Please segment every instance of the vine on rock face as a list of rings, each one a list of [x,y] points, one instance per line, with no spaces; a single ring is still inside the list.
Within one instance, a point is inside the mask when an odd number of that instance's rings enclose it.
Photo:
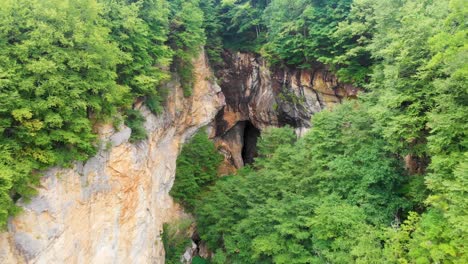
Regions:
[[[130,142],[135,142],[146,139],[147,137],[147,132],[145,128],[144,127],[145,118],[143,116],[140,111],[131,109],[127,110],[126,114],[125,125],[127,125],[132,131],[130,138]]]

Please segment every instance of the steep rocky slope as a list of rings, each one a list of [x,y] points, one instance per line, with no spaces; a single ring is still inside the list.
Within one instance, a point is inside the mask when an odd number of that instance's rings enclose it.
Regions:
[[[76,163],[69,169],[54,168],[46,172],[42,179],[38,195],[29,203],[24,205],[24,212],[10,221],[7,232],[0,235],[0,263],[164,263],[164,251],[160,238],[162,223],[178,217],[179,210],[168,194],[174,180],[176,159],[182,143],[200,127],[209,123],[224,104],[224,98],[218,86],[210,80],[214,79],[204,56],[200,56],[196,62],[196,80],[192,96],[184,99],[182,90],[176,80],[168,84],[171,92],[164,114],[155,117],[144,107],[140,107],[147,120],[145,126],[149,133],[148,139],[135,144],[129,143],[130,129],[123,126],[119,131],[115,131],[110,124],[99,127],[99,132],[103,147],[96,156],[84,163]]]
[[[211,134],[220,150],[225,156],[225,161],[220,170],[221,175],[230,173],[252,161],[256,154],[256,139],[266,127],[289,125],[295,127],[299,136],[310,127],[310,119],[313,114],[340,102],[343,98],[356,96],[358,89],[340,82],[321,64],[310,70],[301,70],[285,68],[269,68],[261,57],[246,53],[230,53],[226,51],[224,55],[224,65],[213,74],[203,54],[195,62],[196,78],[192,97],[184,98],[179,82],[174,80],[167,84],[170,92],[163,115],[154,116],[144,106],[136,105],[147,119],[145,125],[149,138],[133,145],[129,141],[131,130],[123,125],[117,132],[111,125],[101,125],[98,129],[102,146],[97,155],[84,163],[76,163],[68,169],[53,168],[47,171],[42,179],[38,195],[29,203],[23,204],[24,212],[10,221],[8,231],[0,235],[0,263],[164,263],[164,250],[161,240],[162,224],[183,216],[183,211],[168,194],[174,181],[176,160],[181,144],[203,126],[211,124]]]
[[[345,97],[356,97],[359,90],[351,85],[342,83],[324,65],[318,64],[313,68],[305,70],[283,67],[268,67],[264,59],[256,55],[248,53],[231,53],[226,51],[223,55],[224,65],[215,72],[226,99],[226,105],[217,115],[213,126],[215,139],[221,151],[225,155],[226,159],[220,171],[223,174],[231,173],[246,163],[250,163],[255,155],[255,143],[260,131],[270,126],[280,126],[289,125],[296,128],[296,132],[300,137],[311,125],[310,121],[313,114],[340,102]]]

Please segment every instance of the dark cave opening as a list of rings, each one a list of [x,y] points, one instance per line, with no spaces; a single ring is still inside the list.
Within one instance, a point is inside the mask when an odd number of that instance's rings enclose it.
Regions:
[[[255,127],[250,121],[245,121],[245,125],[243,134],[243,138],[242,157],[244,164],[251,164],[254,162],[254,158],[258,156],[257,147],[257,140],[260,135],[260,130]]]

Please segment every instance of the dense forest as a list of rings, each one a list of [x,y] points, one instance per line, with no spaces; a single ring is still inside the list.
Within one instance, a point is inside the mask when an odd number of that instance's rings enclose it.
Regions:
[[[21,210],[14,204],[20,199],[27,200],[33,196],[42,171],[52,166],[68,166],[75,160],[85,160],[94,155],[102,143],[97,140],[95,124],[111,121],[118,128],[122,122],[132,129],[132,142],[148,137],[143,127],[144,118],[133,106],[135,100],[143,101],[154,114],[162,112],[166,93],[163,84],[175,75],[180,79],[186,96],[190,96],[193,82],[193,59],[204,46],[214,69],[222,63],[221,54],[225,49],[261,54],[271,66],[307,69],[318,63],[325,64],[343,81],[362,88],[359,97],[315,115],[312,119],[313,127],[304,137],[297,139],[292,128],[287,127],[264,130],[258,143],[259,155],[253,164],[240,170],[234,175],[218,178],[215,170],[221,159],[212,142],[202,132],[185,146],[178,161],[176,180],[171,194],[195,216],[200,237],[214,253],[212,263],[467,263],[468,227],[468,2],[462,0],[66,0],[4,0],[0,6],[0,225],[5,228],[8,218]]]
[[[293,129],[287,127],[263,131],[258,147],[260,155],[252,165],[240,170],[236,175],[224,177],[189,197],[174,196],[189,204],[196,217],[200,236],[214,252],[212,263],[468,263],[466,252],[468,224],[467,192],[468,170],[468,62],[467,30],[468,6],[467,1],[385,0],[293,0],[273,0],[269,1],[223,1],[217,5],[221,41],[224,48],[259,53],[272,65],[305,68],[317,63],[327,64],[342,80],[363,88],[360,98],[315,115],[312,119],[313,127],[303,138],[297,139]],[[188,180],[184,174],[177,174],[175,188]]]
[[[199,1],[176,0],[172,1],[156,0],[133,1],[129,0],[5,0],[0,7],[0,213],[0,225],[4,226],[8,217],[19,211],[14,202],[20,198],[27,200],[33,195],[42,170],[51,166],[68,166],[72,160],[85,160],[94,155],[99,144],[93,128],[97,123],[112,122],[116,128],[123,122],[132,129],[132,142],[146,138],[146,132],[143,127],[144,119],[132,106],[135,99],[143,100],[150,110],[157,114],[161,111],[166,92],[160,85],[170,78],[171,72],[179,72],[186,96],[191,93],[193,67],[191,61],[205,43],[204,17]]]

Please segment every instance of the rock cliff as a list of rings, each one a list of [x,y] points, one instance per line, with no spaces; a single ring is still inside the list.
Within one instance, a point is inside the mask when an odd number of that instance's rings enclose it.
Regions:
[[[317,63],[312,69],[303,70],[285,67],[268,67],[266,62],[259,56],[248,53],[231,53],[227,51],[223,54],[224,64],[215,72],[226,99],[226,106],[217,114],[213,127],[213,135],[218,146],[226,158],[220,169],[221,174],[231,173],[246,163],[251,163],[256,150],[253,146],[261,130],[271,126],[275,127],[289,125],[295,128],[298,135],[302,135],[311,125],[310,121],[313,114],[340,102],[344,97],[357,97],[358,89],[351,85],[342,83],[330,72],[326,66]]]
[[[117,132],[110,124],[97,127],[102,145],[97,155],[83,163],[75,163],[69,168],[53,168],[47,171],[41,181],[38,195],[29,203],[22,204],[25,212],[10,220],[7,232],[0,234],[0,263],[164,263],[164,250],[161,239],[162,225],[183,216],[183,211],[168,194],[175,178],[176,159],[182,143],[203,126],[210,124],[211,133],[220,151],[227,157],[220,169],[221,174],[231,173],[245,164],[252,162],[256,154],[256,139],[266,127],[288,125],[295,127],[299,136],[309,128],[311,115],[340,102],[343,98],[356,96],[358,89],[341,83],[321,64],[310,70],[268,67],[261,57],[246,53],[232,53],[225,51],[224,56],[224,65],[213,74],[203,54],[195,62],[196,78],[192,97],[185,98],[178,81],[174,80],[167,84],[170,92],[164,112],[158,116],[153,115],[144,106],[136,105],[146,118],[145,128],[148,132],[148,139],[134,144],[129,142],[131,130],[123,125]]]
[[[154,116],[144,107],[139,107],[146,118],[145,126],[149,134],[148,139],[135,144],[129,143],[130,129],[124,126],[117,132],[109,125],[103,125],[98,128],[103,146],[97,155],[84,163],[76,163],[69,169],[54,168],[47,171],[41,181],[38,195],[29,203],[24,204],[24,212],[9,222],[8,231],[0,234],[0,263],[100,263],[164,263],[164,251],[160,236],[163,223],[178,217],[181,211],[168,194],[174,180],[176,160],[181,144],[199,128],[209,123],[224,104],[224,98],[218,85],[211,80],[215,80],[204,56],[200,56],[195,62],[196,74],[193,96],[185,98],[177,81],[172,81],[168,85],[171,92],[164,113],[159,116]]]

